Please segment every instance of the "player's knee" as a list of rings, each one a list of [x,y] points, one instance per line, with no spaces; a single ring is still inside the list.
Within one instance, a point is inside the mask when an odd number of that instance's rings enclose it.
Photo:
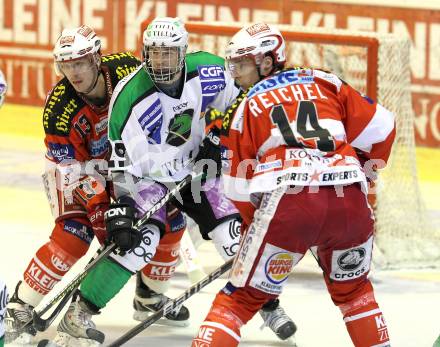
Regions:
[[[118,264],[130,272],[134,273],[139,271],[147,265],[154,258],[159,242],[161,233],[160,232],[159,227],[154,224],[147,224],[142,227],[142,239],[140,245],[124,254],[125,255],[115,254],[110,254],[109,258],[111,258]]]
[[[236,219],[231,219],[226,221],[219,225],[211,231],[208,235],[212,240],[218,252],[224,260],[228,260],[234,257],[239,249],[240,235],[240,229],[241,223]]]
[[[374,295],[374,291],[370,281],[366,278],[365,281],[353,283],[335,283],[330,293],[333,301],[344,316],[354,314],[359,311],[363,311],[372,307],[376,307],[377,305]]]
[[[365,277],[352,281],[341,282],[331,281],[326,281],[327,287],[333,301],[336,306],[340,307],[359,298],[366,296],[373,292],[373,288],[370,281]]]
[[[169,282],[175,271],[179,259],[180,241],[183,235],[184,229],[178,226],[174,229],[168,224],[166,225],[167,231],[163,237],[160,240],[153,258],[141,271],[143,282],[153,290],[160,293],[164,293],[169,287]]]
[[[85,255],[94,236],[92,229],[89,222],[81,218],[76,218],[74,219],[66,219],[57,221],[50,238],[56,245],[66,253],[77,259],[78,259]]]
[[[180,211],[176,208],[173,209],[169,208],[169,210],[167,214],[167,224],[166,226],[167,234],[173,235],[175,239],[179,238],[180,240],[181,238],[183,233],[186,228],[187,224],[187,220],[185,215]],[[180,235],[180,238],[179,237],[178,235]]]
[[[20,285],[18,294],[20,299],[34,306],[38,305],[44,295],[48,294],[50,291],[62,278],[70,269],[78,259],[77,257],[68,252],[56,242],[54,240],[50,240],[49,242],[40,247],[24,272],[24,282]]]
[[[226,285],[216,297],[213,304],[213,307],[222,307],[228,310],[244,324],[248,322],[268,300],[275,298],[275,296],[269,294],[254,288],[248,286],[244,287],[235,287],[230,281]],[[244,305],[237,305],[237,301],[243,304]]]

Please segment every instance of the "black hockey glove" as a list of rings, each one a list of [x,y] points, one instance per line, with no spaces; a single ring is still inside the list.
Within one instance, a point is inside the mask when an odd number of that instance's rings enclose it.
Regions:
[[[109,205],[109,209],[105,213],[105,220],[109,241],[113,241],[119,248],[123,252],[125,252],[133,249],[140,245],[142,238],[142,233],[139,231],[133,228],[134,222],[134,209],[127,204],[119,203]]]
[[[208,159],[212,160],[216,163],[217,167],[217,173],[221,168],[221,158],[220,135],[220,129],[214,125],[208,133],[202,142],[199,148],[199,151],[196,157],[195,161],[196,163],[201,160],[208,160]]]

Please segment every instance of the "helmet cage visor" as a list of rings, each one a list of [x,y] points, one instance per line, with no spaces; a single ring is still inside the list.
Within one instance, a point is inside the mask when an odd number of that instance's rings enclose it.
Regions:
[[[167,46],[144,45],[143,54],[144,67],[154,82],[171,82],[179,72],[183,70],[186,48],[186,46],[182,47],[174,46],[171,47]]]

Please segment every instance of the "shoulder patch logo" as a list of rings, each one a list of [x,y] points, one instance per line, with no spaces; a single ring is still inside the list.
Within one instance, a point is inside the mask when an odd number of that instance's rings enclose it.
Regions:
[[[224,79],[224,72],[222,67],[218,65],[203,65],[198,67],[199,74],[201,78],[205,79],[209,78],[220,79],[218,78]]]
[[[48,156],[56,160],[56,162],[62,162],[63,160],[74,159],[75,157],[75,152],[74,148],[71,144],[67,144],[48,142]]]

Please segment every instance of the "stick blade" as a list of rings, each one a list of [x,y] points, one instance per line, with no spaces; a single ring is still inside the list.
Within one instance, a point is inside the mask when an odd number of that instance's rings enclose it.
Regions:
[[[50,324],[51,323],[47,321],[49,320],[46,320],[40,317],[40,315],[35,311],[34,310],[32,314],[33,316],[33,325],[37,331],[43,332],[47,330]]]

